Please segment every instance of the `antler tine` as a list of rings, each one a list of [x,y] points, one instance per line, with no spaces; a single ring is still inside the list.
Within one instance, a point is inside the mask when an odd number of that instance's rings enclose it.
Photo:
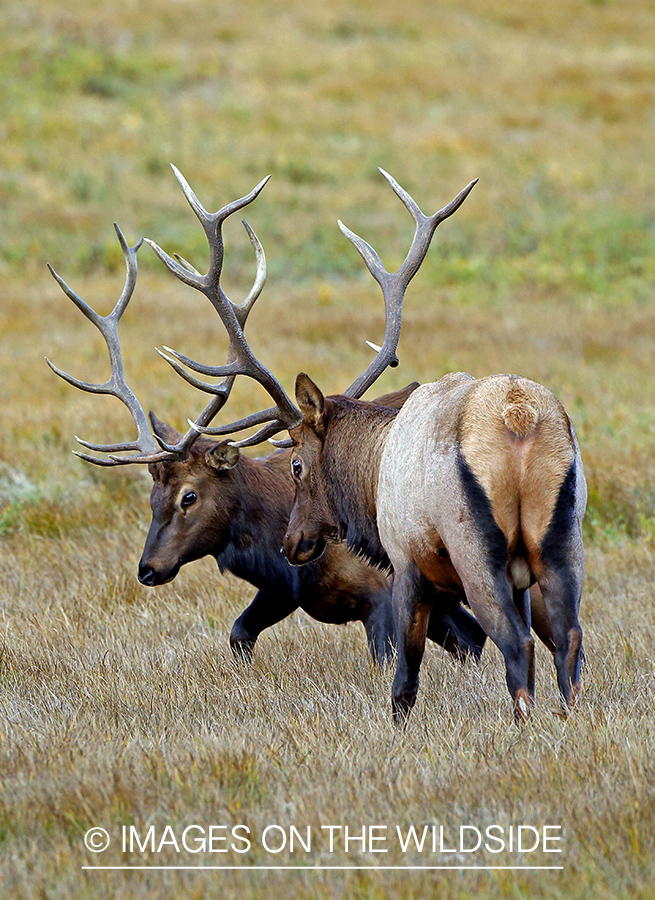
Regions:
[[[106,459],[78,453],[80,457],[97,465],[106,466],[152,461],[162,458],[169,458],[169,454],[162,454],[156,441],[149,429],[146,415],[138,400],[125,381],[118,329],[119,322],[134,292],[137,276],[137,255],[142,239],[132,247],[128,245],[118,225],[113,223],[126,263],[126,280],[120,297],[109,316],[101,316],[74,292],[48,263],[48,268],[64,292],[101,333],[108,349],[111,371],[109,379],[103,383],[94,383],[82,381],[61,370],[46,357],[46,362],[57,375],[73,386],[92,393],[107,394],[117,397],[130,411],[137,430],[137,440],[112,444],[93,444],[75,437],[81,445],[96,452],[113,453],[124,451],[138,451],[127,457],[110,457]]]
[[[210,265],[206,275],[201,275],[185,260],[179,257],[175,260],[153,241],[145,239],[157,255],[178,279],[203,293],[216,309],[229,335],[229,347],[227,363],[219,366],[205,366],[167,347],[161,355],[186,381],[201,390],[215,395],[179,443],[165,448],[174,452],[190,447],[199,434],[226,434],[266,422],[266,436],[280,430],[298,423],[301,415],[272,374],[256,359],[249,347],[243,333],[247,318],[265,283],[266,267],[264,251],[255,233],[246,221],[241,220],[254,248],[257,266],[255,281],[245,301],[238,306],[225,295],[220,283],[223,261],[222,223],[230,215],[254,200],[268,181],[268,176],[246,196],[225,206],[216,213],[207,213],[181,173],[173,166],[174,171],[189,203],[204,229],[210,248]],[[276,402],[276,407],[238,421],[215,429],[207,426],[226,401],[236,374],[245,374],[257,380],[269,393]],[[219,384],[209,384],[198,379],[183,370],[182,365],[202,374],[223,379]]]
[[[180,363],[197,372],[214,377],[234,378],[239,372],[238,365],[230,362],[220,366],[210,366],[199,363],[165,345],[162,350],[156,349],[160,356],[183,378],[189,383],[208,393],[216,394],[223,392],[224,384],[211,384],[202,382],[187,373]]]
[[[213,419],[228,399],[235,377],[239,372],[233,340],[230,336],[227,365],[217,367],[205,366],[192,360],[169,347],[164,346],[165,354],[157,348],[157,351],[187,383],[207,393],[211,393],[215,396],[194,422],[189,421],[190,428],[176,445],[163,445],[171,452],[186,453],[200,434],[228,434],[232,432],[224,427],[215,430],[207,427],[208,423]],[[262,292],[266,279],[266,259],[262,245],[253,229],[246,221],[241,220],[254,249],[256,262],[256,274],[250,292],[241,305],[235,304],[223,295],[233,311],[242,333],[245,327],[249,313]],[[179,363],[201,373],[224,378],[219,384],[210,384],[195,378]],[[193,266],[177,254],[174,256],[191,272],[199,274]],[[158,246],[146,239],[156,252]],[[162,250],[156,254],[161,257]]]
[[[274,419],[253,435],[239,441],[230,441],[231,445],[238,448],[253,446],[268,440],[272,438],[281,431],[292,428],[297,425],[302,421],[302,415],[298,410],[298,415],[292,419]],[[242,420],[233,424],[231,428],[231,433],[250,426],[242,424],[246,420]],[[287,442],[289,438],[282,442],[286,446],[291,446]],[[279,409],[274,411],[279,414]]]
[[[203,275],[183,260],[181,262],[168,254],[154,242],[146,238],[147,242],[172,273],[182,281],[206,294],[212,303],[212,289],[217,289],[225,300],[219,285],[219,281],[223,265],[224,249],[222,233],[222,224],[230,215],[252,202],[263,189],[270,177],[263,179],[250,193],[239,199],[231,202],[215,213],[209,213],[199,201],[181,172],[171,163],[172,168],[188,202],[202,226],[207,238],[210,250],[210,261],[207,274]]]
[[[242,223],[249,237],[255,253],[256,261],[256,276],[250,292],[241,305],[237,305],[233,304],[234,311],[240,326],[244,328],[248,316],[254,304],[259,297],[265,284],[267,271],[264,251],[260,241],[254,231],[245,219],[242,219]]]
[[[133,248],[129,246],[118,224],[114,222],[114,228],[126,262],[126,279],[122,293],[111,314],[110,318],[114,317],[117,323],[122,316],[125,309],[130,301],[135,289],[138,269],[137,260],[137,254],[143,242],[142,237]],[[118,344],[117,333],[116,335],[116,343]]]
[[[272,407],[242,418],[241,422],[244,429],[250,427],[273,421],[276,409]],[[199,426],[197,423],[187,420],[192,428],[202,434],[217,435],[230,435],[234,430],[234,423],[213,427],[209,427]]]
[[[379,169],[410,213],[415,223],[415,234],[405,260],[395,273],[389,273],[384,267],[377,253],[368,243],[348,229],[339,220],[339,228],[354,245],[362,257],[367,267],[382,289],[385,306],[385,337],[382,347],[378,349],[377,355],[362,375],[357,378],[343,394],[357,399],[366,391],[388,366],[395,366],[399,363],[396,353],[400,332],[403,299],[407,286],[418,270],[428,250],[437,226],[460,207],[478,180],[474,180],[447,205],[432,216],[425,216],[411,196],[383,169]]]
[[[196,275],[201,275],[201,273],[190,263],[180,255],[174,252],[173,257],[190,272]]]

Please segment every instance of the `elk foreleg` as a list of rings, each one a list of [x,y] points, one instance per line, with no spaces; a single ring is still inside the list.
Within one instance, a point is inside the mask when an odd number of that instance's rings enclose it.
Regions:
[[[419,683],[419,672],[423,656],[430,612],[430,605],[424,592],[425,581],[417,567],[411,563],[407,563],[402,567],[394,566],[394,580],[392,594],[392,600],[398,653],[396,670],[392,690],[392,713],[394,724],[404,726],[416,699]]]
[[[451,594],[437,591],[426,585],[433,593],[433,606],[427,629],[427,637],[440,645],[458,660],[463,661],[470,656],[476,661],[479,661],[487,635],[477,621],[459,601],[457,597]]]
[[[296,610],[299,605],[291,596],[285,593],[274,594],[259,589],[250,605],[244,610],[234,623],[230,635],[230,645],[235,655],[249,663],[252,659],[254,646],[259,635],[262,631],[278,623]]]
[[[391,605],[388,594],[374,605],[364,622],[370,653],[375,664],[383,664],[390,661],[394,650],[394,623]]]

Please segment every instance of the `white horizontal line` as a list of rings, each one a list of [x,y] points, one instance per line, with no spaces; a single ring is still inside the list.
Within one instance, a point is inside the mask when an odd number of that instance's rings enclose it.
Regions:
[[[456,871],[475,870],[563,870],[564,866],[524,866],[518,865],[478,866],[474,865],[468,866],[406,866],[328,865],[262,866],[255,865],[237,866],[225,865],[221,866],[191,865],[143,865],[129,866],[82,866],[82,870],[229,870],[244,871],[263,870],[267,871],[282,870],[286,871],[293,870],[404,870],[418,871],[449,870]]]

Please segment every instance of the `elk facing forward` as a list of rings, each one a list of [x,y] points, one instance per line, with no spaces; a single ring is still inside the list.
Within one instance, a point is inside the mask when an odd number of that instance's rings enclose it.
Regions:
[[[389,659],[395,640],[391,602],[391,578],[354,555],[344,544],[334,544],[315,562],[301,568],[291,566],[281,549],[295,495],[290,469],[290,452],[284,449],[257,460],[239,455],[239,449],[201,437],[195,442],[185,460],[156,462],[149,466],[154,481],[151,495],[152,521],[139,566],[139,580],[150,587],[173,580],[182,565],[210,554],[223,572],[227,570],[257,587],[255,598],[234,623],[230,637],[231,647],[248,659],[260,633],[300,608],[317,620],[334,625],[360,620],[365,628],[370,651],[375,660]],[[436,610],[428,625],[428,637],[460,659],[469,654],[478,659],[487,635],[455,596],[451,602]],[[180,435],[150,414],[154,432],[169,443],[178,439]],[[413,384],[395,394],[379,398],[378,403],[399,406],[417,385]]]

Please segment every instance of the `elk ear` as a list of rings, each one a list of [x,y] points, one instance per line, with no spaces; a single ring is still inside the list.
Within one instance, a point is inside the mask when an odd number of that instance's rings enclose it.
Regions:
[[[303,422],[309,425],[318,435],[323,435],[325,428],[325,399],[321,391],[305,373],[300,373],[296,378],[295,393],[298,406],[303,415]]]
[[[174,444],[180,441],[181,437],[180,433],[171,426],[158,419],[154,412],[150,410],[149,415],[151,426],[155,434],[161,439],[168,444]]]
[[[419,386],[419,382],[413,382],[395,392],[390,393],[377,397],[373,402],[378,405],[384,406],[390,408],[400,409],[408,398]]]
[[[217,470],[229,469],[235,466],[239,459],[240,455],[239,448],[230,445],[229,441],[224,441],[214,445],[205,452],[205,460],[208,466]]]

